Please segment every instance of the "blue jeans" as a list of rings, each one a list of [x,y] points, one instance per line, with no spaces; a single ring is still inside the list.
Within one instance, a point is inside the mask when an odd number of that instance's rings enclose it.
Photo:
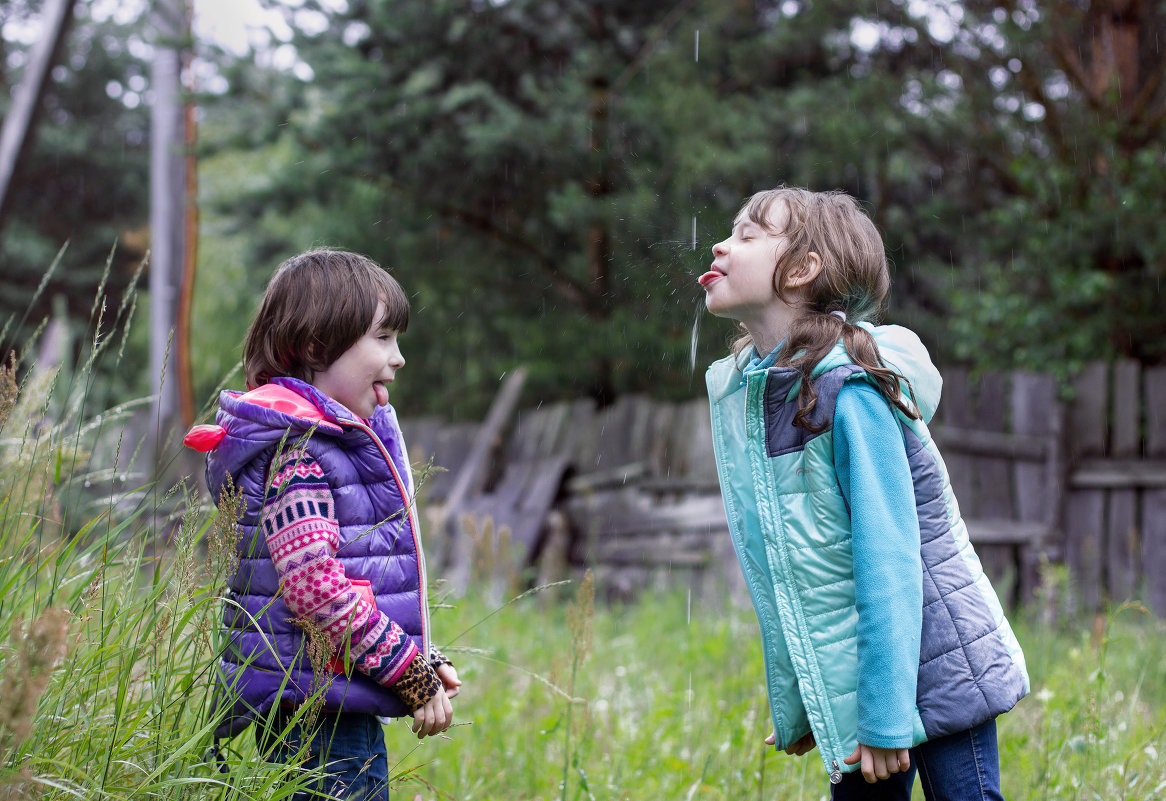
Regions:
[[[1002,801],[995,721],[991,720],[972,729],[926,742],[910,750],[911,768],[907,771],[892,775],[887,779],[868,785],[860,772],[844,774],[842,782],[832,786],[831,798],[837,801],[909,801],[916,772],[918,772],[925,798],[929,801]]]
[[[289,728],[292,710],[277,709],[269,716],[270,723],[261,720],[256,723],[256,738],[261,754],[273,762],[291,763],[304,741],[308,741],[309,755],[302,767],[311,768],[324,764],[327,776],[310,786],[311,792],[296,793],[292,798],[296,801],[333,797],[358,801],[389,801],[387,756],[383,730],[376,716],[361,713],[323,712],[319,714],[312,730],[307,732],[299,721]]]

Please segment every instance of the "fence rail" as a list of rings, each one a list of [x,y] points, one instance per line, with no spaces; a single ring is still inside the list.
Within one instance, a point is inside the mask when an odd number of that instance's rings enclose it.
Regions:
[[[434,420],[407,420],[403,425],[415,461],[430,461],[447,469],[424,483],[422,499],[434,535],[444,540],[437,549],[439,568],[452,568],[456,581],[464,582],[474,560],[464,532],[470,517],[488,517],[517,534],[509,543],[516,570],[591,567],[610,593],[633,593],[644,587],[685,582],[701,591],[740,590],[717,485],[707,401],[702,398],[673,404],[630,395],[601,410],[585,399],[518,409],[522,378],[519,372],[503,387],[485,423],[448,425]],[[963,368],[946,369],[942,404],[931,428],[943,454],[960,507],[986,568],[1019,601],[1032,595],[1043,559],[1068,565],[1072,605],[1088,609],[1137,597],[1166,615],[1166,368],[1143,368],[1134,362],[1088,364],[1065,393],[1051,376],[1026,372],[971,374]]]

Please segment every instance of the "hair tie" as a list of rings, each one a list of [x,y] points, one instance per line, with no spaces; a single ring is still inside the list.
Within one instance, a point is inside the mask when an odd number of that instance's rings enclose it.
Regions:
[[[848,322],[847,317],[845,312],[841,310],[834,310],[828,313],[841,319],[844,323]]]

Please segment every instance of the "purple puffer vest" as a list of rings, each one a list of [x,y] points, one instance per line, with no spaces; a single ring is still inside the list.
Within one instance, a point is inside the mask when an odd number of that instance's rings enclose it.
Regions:
[[[307,699],[325,678],[332,679],[324,698],[324,708],[396,717],[411,714],[396,694],[362,674],[330,674],[314,684],[304,636],[280,595],[278,577],[259,526],[270,464],[276,453],[301,444],[321,466],[335,502],[335,513],[340,525],[340,545],[337,555],[348,578],[369,580],[378,606],[412,638],[423,655],[428,653],[429,629],[424,558],[414,512],[411,474],[401,434],[391,406],[378,407],[367,424],[309,384],[281,376],[270,383],[296,392],[319,410],[323,419],[312,420],[246,401],[241,392],[221,392],[216,422],[224,433],[207,456],[207,485],[217,501],[229,473],[247,502],[239,518],[239,566],[229,580],[223,622],[229,638],[220,662],[222,698],[232,700],[217,734],[228,737],[244,729],[255,717],[264,715],[276,703],[295,705]]]

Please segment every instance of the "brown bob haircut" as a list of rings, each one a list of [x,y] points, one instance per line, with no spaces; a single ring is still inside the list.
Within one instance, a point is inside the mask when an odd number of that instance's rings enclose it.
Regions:
[[[267,383],[275,376],[293,377],[310,383],[315,373],[325,370],[374,326],[404,333],[409,320],[409,302],[400,284],[375,262],[362,255],[339,250],[313,249],[288,259],[278,267],[269,282],[259,309],[247,333],[244,345],[243,365],[248,387],[254,388]],[[385,303],[383,320],[374,321],[379,300]]]

